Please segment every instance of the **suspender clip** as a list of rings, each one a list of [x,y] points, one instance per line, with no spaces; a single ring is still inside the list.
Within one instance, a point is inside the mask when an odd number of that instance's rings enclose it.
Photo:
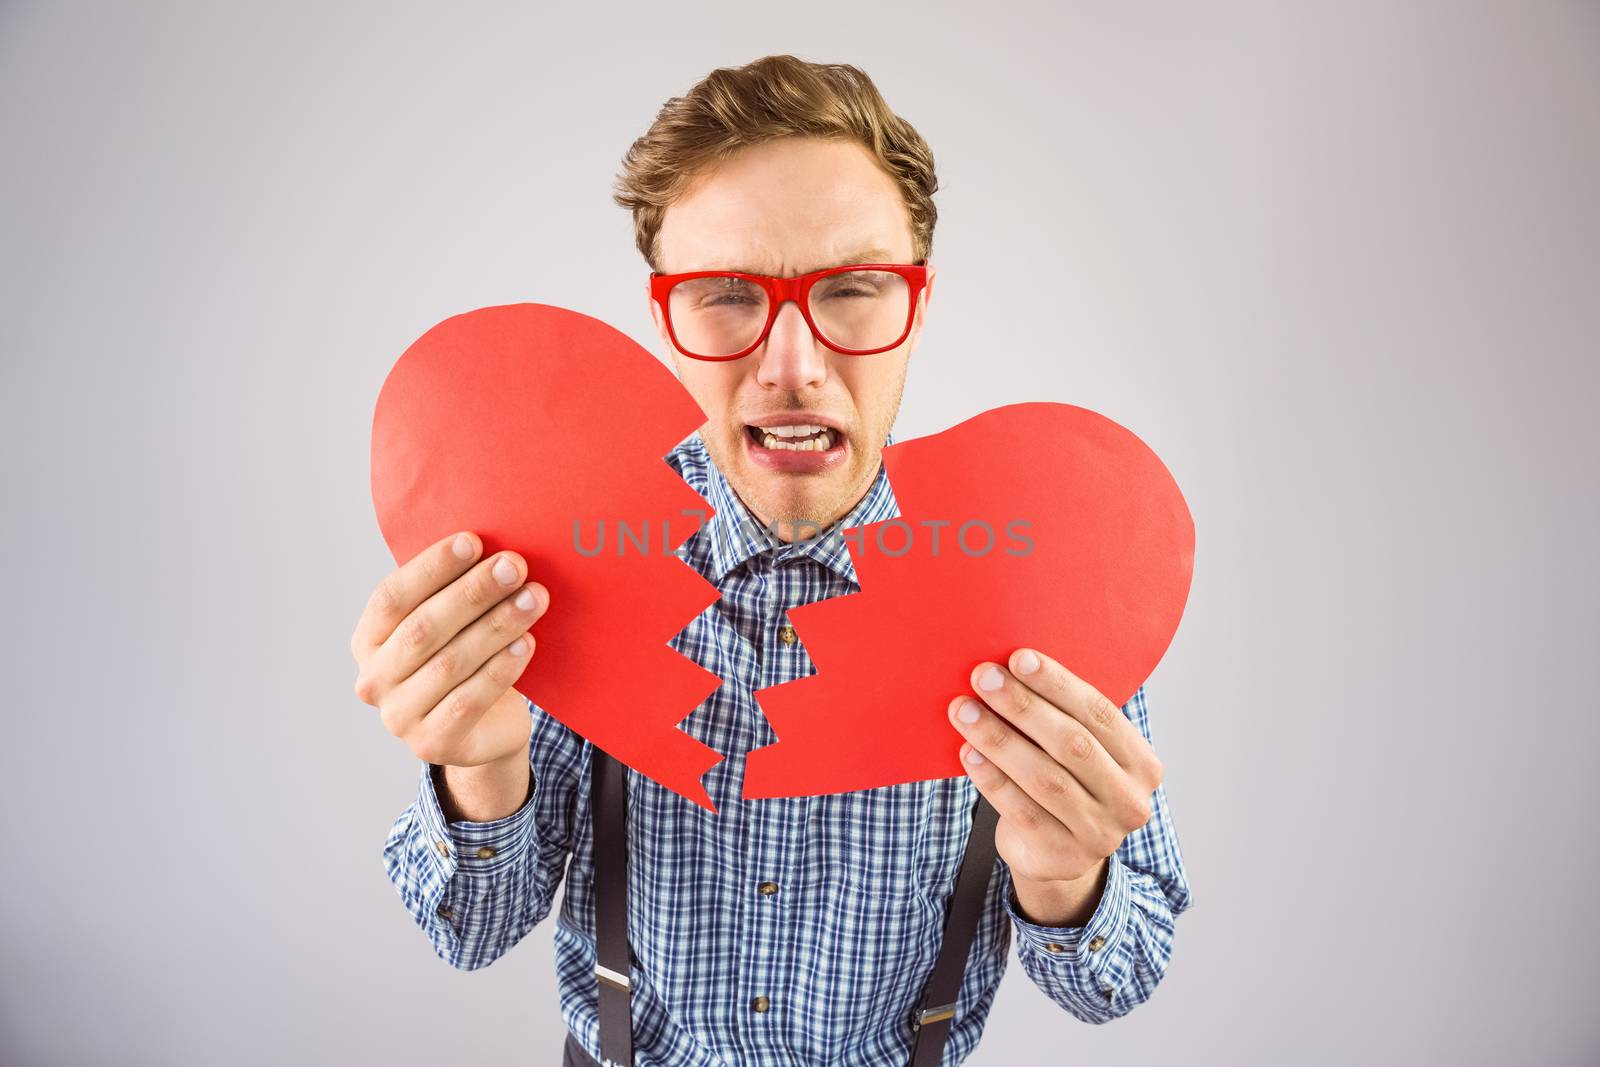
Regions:
[[[629,976],[618,972],[597,963],[594,973],[601,982],[631,994],[631,980]]]

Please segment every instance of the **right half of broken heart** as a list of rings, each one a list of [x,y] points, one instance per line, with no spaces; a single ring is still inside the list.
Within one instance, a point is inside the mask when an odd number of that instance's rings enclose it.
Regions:
[[[779,740],[748,755],[743,796],[761,798],[825,794],[963,774],[958,755],[963,740],[946,717],[951,699],[970,690],[970,671],[983,659],[1005,664],[1012,650],[1027,645],[1052,656],[1119,705],[1128,702],[1172,642],[1190,590],[1195,540],[1192,518],[1174,478],[1156,454],[1129,430],[1092,410],[1040,401],[991,410],[935,435],[889,446],[883,455],[901,518],[863,527],[849,536],[860,592],[795,608],[789,613],[817,672],[756,693]]]

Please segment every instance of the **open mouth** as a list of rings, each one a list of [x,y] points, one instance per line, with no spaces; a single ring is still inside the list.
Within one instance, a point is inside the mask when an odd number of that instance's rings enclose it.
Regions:
[[[747,457],[758,467],[776,474],[805,476],[820,475],[841,469],[847,462],[851,446],[848,436],[840,429],[817,422],[795,421],[796,415],[768,417],[773,421],[766,424],[745,424],[744,431]]]
[[[839,446],[842,436],[839,431],[823,426],[811,424],[764,427],[751,425],[745,428],[746,434],[755,446],[777,451],[810,452],[826,452]]]

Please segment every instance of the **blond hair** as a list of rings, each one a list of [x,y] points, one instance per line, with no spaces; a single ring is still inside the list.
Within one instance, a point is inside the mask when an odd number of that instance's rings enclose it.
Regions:
[[[891,111],[868,74],[853,65],[812,63],[786,54],[763,57],[741,67],[716,68],[682,96],[672,97],[664,104],[646,133],[634,141],[624,156],[612,199],[633,214],[636,245],[653,271],[658,269],[658,237],[665,211],[704,170],[745,148],[785,136],[802,135],[857,142],[868,150],[897,184],[909,214],[915,262],[923,263],[929,255],[937,212],[931,197],[938,187],[931,150],[910,123]]]

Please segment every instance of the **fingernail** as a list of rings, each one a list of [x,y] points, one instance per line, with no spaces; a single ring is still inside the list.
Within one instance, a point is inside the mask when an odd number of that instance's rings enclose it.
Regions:
[[[957,716],[960,721],[970,724],[975,723],[979,720],[980,714],[979,708],[976,702],[969,699],[962,702],[958,707]]]
[[[524,638],[520,637],[512,642],[508,649],[513,656],[522,656],[527,651],[527,644]]]
[[[506,556],[502,555],[494,566],[492,572],[496,580],[503,585],[509,585],[517,581],[517,569]]]
[[[462,560],[470,559],[474,551],[471,538],[465,532],[456,536],[452,543],[452,550],[456,557]]]
[[[969,747],[965,758],[968,763],[972,765],[980,765],[986,762],[985,757],[975,749]]]
[[[1031,674],[1039,669],[1040,663],[1038,656],[1031,650],[1023,650],[1016,658],[1016,671],[1020,674]]]
[[[978,678],[978,687],[985,691],[994,691],[1000,689],[1004,683],[1004,678],[998,668],[990,666]]]
[[[524,612],[531,611],[535,604],[535,598],[530,589],[525,587],[516,597],[514,601],[516,608]]]

